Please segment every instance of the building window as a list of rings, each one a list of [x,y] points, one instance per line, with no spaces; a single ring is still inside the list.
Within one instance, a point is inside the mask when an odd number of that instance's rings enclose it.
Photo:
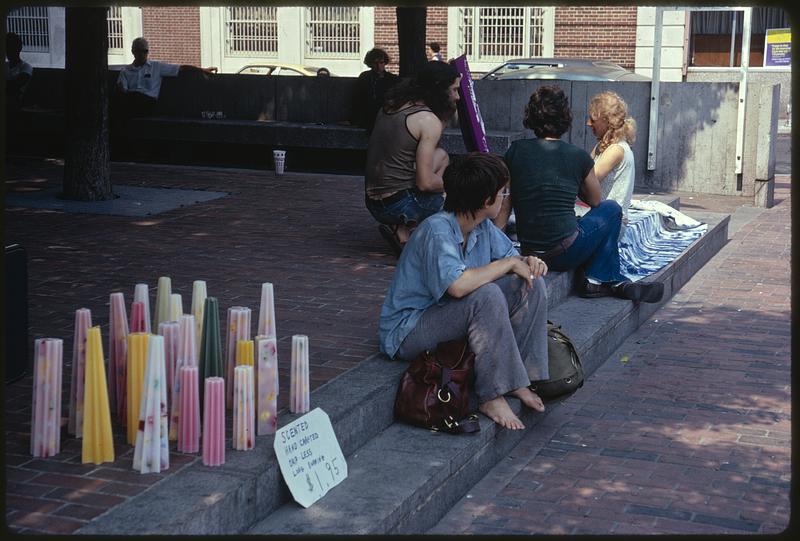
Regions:
[[[22,7],[10,11],[7,17],[7,32],[14,32],[21,37],[23,44],[23,50],[29,52],[49,52],[49,34],[48,11],[47,7]]]
[[[260,6],[258,7],[228,7],[224,8],[226,35],[226,54],[230,56],[278,56],[278,39],[277,6]]]
[[[305,57],[310,58],[340,58],[347,59],[360,57],[361,36],[360,31],[360,7],[339,6],[335,7],[325,6],[305,7],[306,20],[305,25]]]
[[[512,57],[541,57],[544,53],[545,8],[531,7],[463,7],[459,9],[458,24],[458,45],[461,53],[465,53],[472,59],[479,62],[500,62]]]
[[[118,6],[112,6],[108,8],[107,22],[108,26],[108,42],[109,52],[114,53],[120,53],[124,47],[123,34],[122,7]]]

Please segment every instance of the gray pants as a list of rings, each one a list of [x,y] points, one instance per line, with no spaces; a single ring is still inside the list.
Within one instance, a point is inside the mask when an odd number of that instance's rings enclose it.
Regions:
[[[396,356],[400,359],[410,361],[423,351],[434,349],[439,342],[467,338],[471,349],[475,354],[475,389],[479,404],[530,384],[532,380],[548,379],[547,330],[547,297],[543,278],[534,279],[532,288],[528,289],[525,281],[514,273],[482,286],[460,299],[446,297],[443,305],[434,305],[426,309],[416,326],[402,342]]]

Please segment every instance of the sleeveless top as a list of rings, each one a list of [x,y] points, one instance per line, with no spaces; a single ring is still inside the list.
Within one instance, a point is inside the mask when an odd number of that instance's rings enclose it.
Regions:
[[[373,199],[416,186],[416,152],[419,141],[408,131],[407,119],[410,115],[423,111],[432,112],[426,105],[414,105],[391,113],[385,113],[382,108],[378,113],[368,145],[365,172],[365,184],[366,194]]]
[[[609,172],[609,173],[600,183],[603,200],[609,199],[617,201],[620,205],[623,213],[623,217],[627,218],[629,208],[631,201],[635,177],[635,165],[633,153],[627,141],[623,140],[617,143],[623,150],[624,156],[621,162]],[[602,154],[600,154],[594,158],[596,162]]]

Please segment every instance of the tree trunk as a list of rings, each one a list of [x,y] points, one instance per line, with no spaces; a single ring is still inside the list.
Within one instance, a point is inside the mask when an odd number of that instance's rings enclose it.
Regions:
[[[85,201],[99,201],[113,198],[110,175],[108,93],[108,80],[107,7],[67,7],[65,11],[66,41],[65,78],[67,107],[65,112],[66,130],[63,198]]]
[[[404,77],[412,76],[427,62],[426,47],[426,21],[427,7],[397,7],[396,12],[399,55],[399,76]]]

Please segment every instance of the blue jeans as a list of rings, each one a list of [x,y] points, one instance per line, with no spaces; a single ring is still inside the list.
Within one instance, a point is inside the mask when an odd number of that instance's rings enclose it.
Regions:
[[[397,201],[387,206],[366,196],[365,200],[367,208],[374,218],[380,223],[392,225],[406,225],[412,227],[417,225],[426,218],[441,210],[444,203],[444,193],[422,192],[415,189],[410,189],[408,195]]]
[[[605,200],[578,220],[578,235],[566,251],[561,254],[550,259],[547,263],[548,267],[555,271],[564,271],[577,268],[585,263],[585,276],[603,283],[622,281],[626,279],[620,272],[620,261],[618,247],[622,213],[620,205],[615,200]]]

